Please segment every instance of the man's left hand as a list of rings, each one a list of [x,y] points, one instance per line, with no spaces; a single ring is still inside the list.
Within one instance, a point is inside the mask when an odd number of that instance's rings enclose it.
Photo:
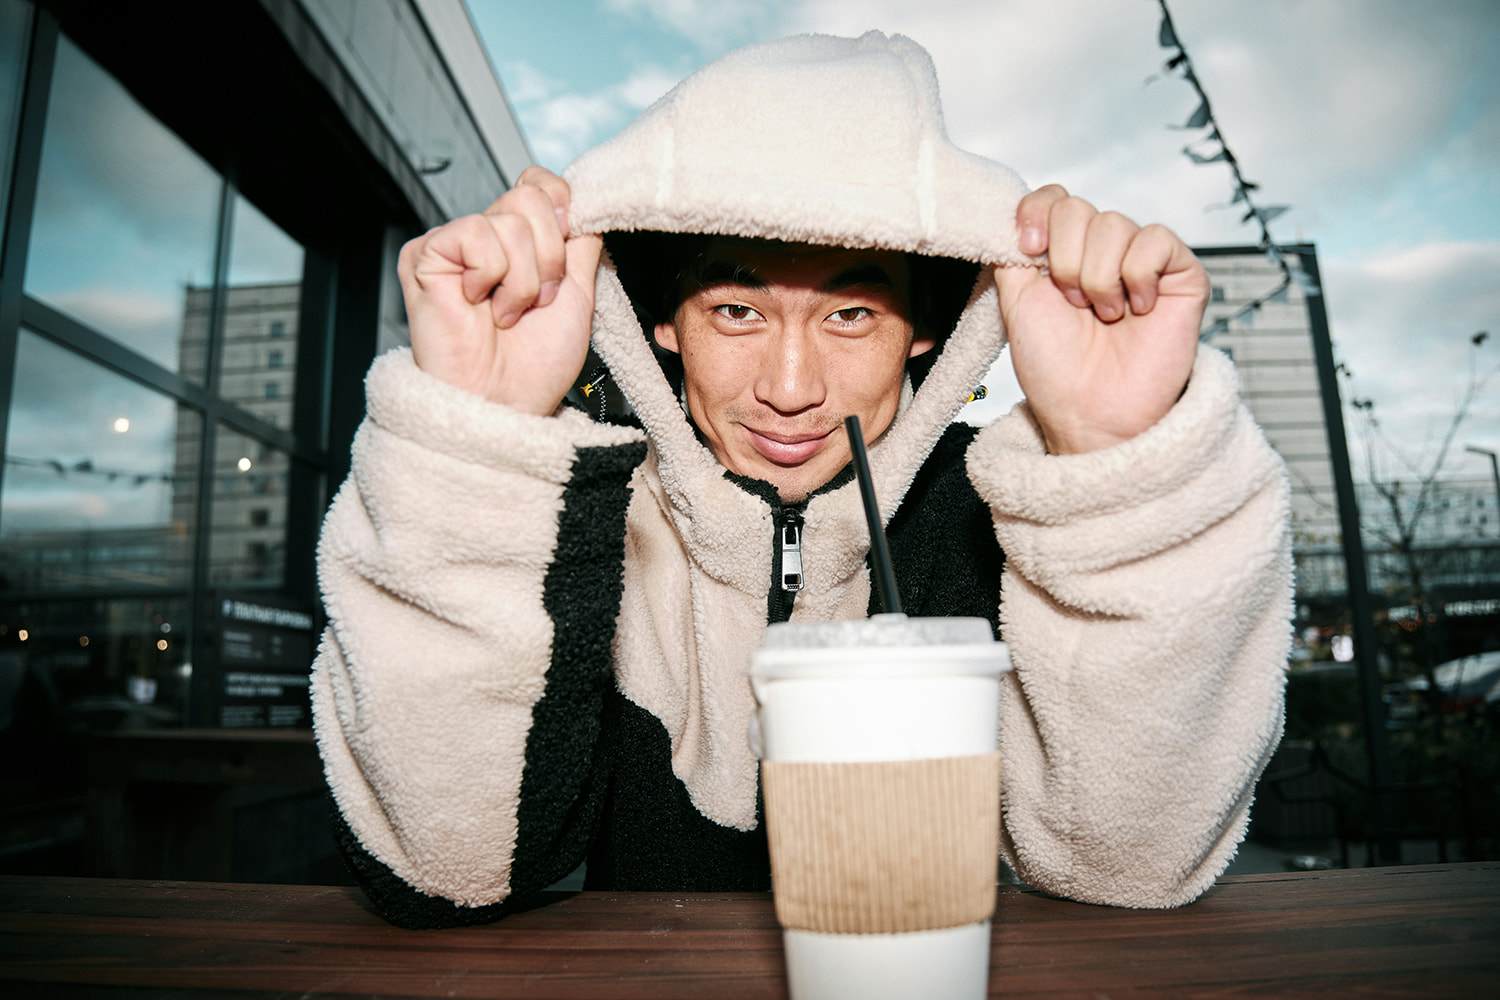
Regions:
[[[1021,250],[1031,255],[1048,254],[1049,272],[1030,267],[996,267],[995,278],[1017,378],[1052,454],[1074,454],[1096,450],[1127,440],[1157,423],[1180,397],[1191,371],[1210,287],[1206,271],[1183,241],[1159,224],[1141,227],[1119,213],[1101,212],[1056,184],[1028,193],[1017,208]]]

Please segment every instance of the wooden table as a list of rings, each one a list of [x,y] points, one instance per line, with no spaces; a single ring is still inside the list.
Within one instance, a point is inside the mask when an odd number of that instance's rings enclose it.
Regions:
[[[395,930],[368,911],[359,891],[347,888],[3,876],[0,880],[0,996],[295,996],[340,995],[642,998],[785,996],[780,935],[767,894],[560,893],[548,904],[485,927],[419,932]],[[1500,863],[1478,863],[1227,877],[1197,903],[1174,911],[1132,911],[1079,904],[1002,886],[994,926],[990,995],[1007,998],[1325,996],[1500,997]]]

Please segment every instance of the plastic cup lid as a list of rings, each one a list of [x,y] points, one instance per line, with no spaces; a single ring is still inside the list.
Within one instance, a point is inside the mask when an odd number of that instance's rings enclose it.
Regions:
[[[914,667],[921,675],[994,675],[1012,669],[1006,644],[995,641],[988,621],[981,618],[909,618],[903,614],[885,614],[859,620],[833,622],[779,623],[769,626],[762,647],[751,654],[750,678],[801,677],[911,677]],[[933,649],[932,656],[921,653],[922,649]],[[850,650],[860,651],[851,658]]]
[[[769,625],[763,643],[763,649],[802,649],[868,647],[992,644],[994,639],[989,622],[978,617],[945,617],[911,618],[903,614],[879,614],[868,618],[848,621],[795,623],[789,622]]]

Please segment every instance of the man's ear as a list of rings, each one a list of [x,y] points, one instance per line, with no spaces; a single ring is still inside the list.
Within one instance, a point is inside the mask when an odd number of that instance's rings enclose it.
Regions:
[[[655,326],[654,334],[657,345],[668,351],[680,354],[680,346],[678,340],[676,327],[674,323],[660,323]]]
[[[908,358],[912,358],[925,353],[933,349],[936,344],[936,337],[928,335],[923,335],[919,336],[914,336],[908,351]]]

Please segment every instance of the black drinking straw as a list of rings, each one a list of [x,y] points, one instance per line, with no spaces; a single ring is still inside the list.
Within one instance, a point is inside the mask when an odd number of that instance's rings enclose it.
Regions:
[[[866,450],[858,416],[852,414],[845,418],[844,424],[849,441],[870,535],[870,550],[876,587],[882,609],[887,613],[903,613],[880,514],[877,503]]]

